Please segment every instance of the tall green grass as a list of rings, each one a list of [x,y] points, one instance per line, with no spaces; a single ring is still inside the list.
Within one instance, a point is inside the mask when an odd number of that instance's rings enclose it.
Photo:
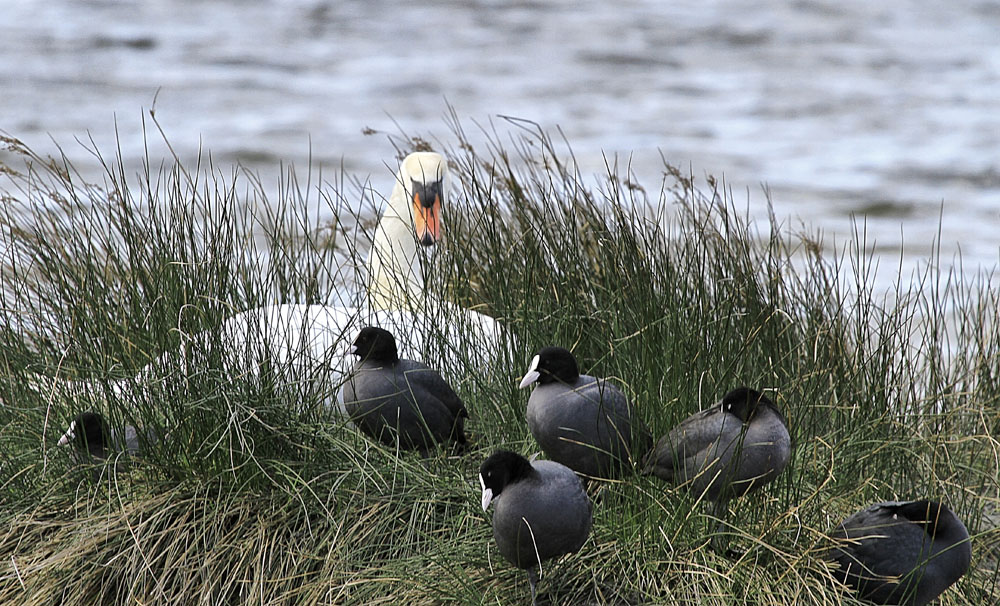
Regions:
[[[533,351],[548,343],[570,347],[588,372],[616,378],[658,435],[740,383],[770,390],[790,421],[795,446],[791,465],[774,484],[730,505],[728,541],[745,555],[730,561],[708,547],[715,527],[709,507],[654,479],[637,476],[596,487],[594,533],[579,553],[544,566],[541,599],[560,604],[852,604],[826,574],[821,558],[828,531],[846,515],[875,501],[924,497],[947,501],[973,533],[973,570],[942,598],[943,604],[990,604],[1000,597],[997,559],[1000,447],[998,292],[992,274],[944,275],[933,257],[922,272],[885,293],[870,286],[875,261],[862,234],[838,250],[774,222],[755,223],[720,182],[696,179],[665,164],[662,183],[637,184],[626,168],[610,165],[603,180],[580,174],[570,154],[530,124],[517,123],[507,144],[494,135],[482,149],[472,148],[456,121],[450,157],[456,188],[446,215],[447,243],[429,254],[429,293],[501,319],[517,344],[488,366],[479,351],[460,352],[469,362],[449,377],[468,404],[472,447],[460,456],[442,452],[425,459],[376,446],[320,406],[333,387],[319,378],[276,366],[251,340],[244,344],[254,371],[234,373],[220,326],[238,311],[278,303],[348,304],[374,223],[372,211],[392,183],[388,172],[370,184],[311,170],[305,183],[288,170],[274,189],[240,170],[176,161],[129,175],[121,160],[101,158],[103,182],[88,184],[64,159],[39,157],[17,140],[6,139],[3,286],[0,292],[0,603],[207,604],[526,604],[531,597],[524,575],[499,557],[478,498],[477,465],[497,447],[536,451],[523,419],[527,395],[515,386]],[[104,411],[115,426],[136,423],[168,436],[137,459],[120,458],[90,474],[54,444],[74,413],[90,408]],[[427,143],[403,140],[400,153]]]

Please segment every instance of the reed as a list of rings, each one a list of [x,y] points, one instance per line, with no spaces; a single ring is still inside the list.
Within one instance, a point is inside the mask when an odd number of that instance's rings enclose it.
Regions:
[[[732,504],[726,533],[744,555],[732,561],[711,550],[712,509],[681,491],[640,475],[596,488],[593,534],[580,552],[544,568],[540,597],[554,604],[853,604],[824,572],[825,534],[849,513],[878,500],[926,497],[947,501],[973,534],[973,570],[942,597],[941,604],[987,604],[997,602],[1000,486],[1000,331],[994,274],[945,275],[937,257],[886,293],[870,286],[876,261],[862,231],[838,249],[775,222],[756,223],[719,181],[699,181],[665,163],[662,183],[642,185],[613,162],[600,180],[579,173],[570,151],[527,122],[475,150],[456,121],[450,156],[456,190],[446,214],[447,244],[430,253],[429,292],[501,319],[518,343],[487,368],[477,351],[458,352],[464,363],[450,377],[470,409],[470,450],[422,458],[374,445],[320,405],[336,386],[273,362],[252,344],[227,343],[220,327],[234,313],[276,303],[349,304],[379,200],[368,184],[310,169],[305,184],[289,169],[272,192],[253,175],[201,161],[188,168],[176,160],[129,175],[121,160],[96,156],[104,169],[103,183],[88,184],[64,158],[41,158],[15,139],[4,138],[3,281],[0,302],[0,603],[205,604],[528,604],[529,590],[522,573],[500,559],[478,497],[477,467],[493,449],[536,450],[523,419],[527,396],[515,386],[534,350],[550,343],[572,348],[584,370],[618,380],[657,435],[741,383],[767,389],[789,419],[794,441],[793,461],[775,483]],[[101,409],[115,425],[138,424],[168,436],[134,461],[122,456],[93,475],[75,466],[55,442],[75,412]],[[237,372],[225,361],[234,346],[255,363],[253,372]],[[426,142],[402,140],[401,153]]]

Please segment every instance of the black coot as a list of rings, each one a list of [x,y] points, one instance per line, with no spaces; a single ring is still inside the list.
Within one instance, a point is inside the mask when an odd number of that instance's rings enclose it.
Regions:
[[[580,374],[575,357],[562,347],[544,347],[532,360],[520,384],[521,389],[537,382],[529,398],[526,415],[530,431],[548,457],[586,476],[602,478],[616,477],[635,460],[641,460],[652,444],[652,437],[644,422],[632,411],[625,395],[614,385],[606,380]]]
[[[940,503],[922,500],[907,502],[887,502],[874,505],[849,517],[841,523],[833,534],[834,538],[843,540],[842,544],[831,550],[829,557],[840,565],[833,572],[835,577],[856,591],[859,597],[878,604],[891,604],[911,606],[924,606],[936,598],[968,571],[971,559],[971,547],[967,529],[952,511]]]
[[[367,435],[389,446],[399,445],[404,450],[416,449],[426,453],[432,446],[450,441],[465,445],[464,421],[468,414],[463,402],[451,387],[438,373],[419,362],[399,358],[394,336],[386,330],[375,327],[365,327],[360,332],[349,353],[359,357],[342,391],[345,407],[352,421]]]
[[[485,511],[494,501],[493,533],[501,555],[515,566],[526,570],[531,587],[532,603],[536,604],[536,589],[539,565],[546,560],[578,551],[587,539],[592,525],[592,507],[580,480],[572,470],[556,462],[543,460],[530,462],[521,455],[508,451],[498,451],[489,457],[481,466],[479,479],[482,490],[482,506]]]

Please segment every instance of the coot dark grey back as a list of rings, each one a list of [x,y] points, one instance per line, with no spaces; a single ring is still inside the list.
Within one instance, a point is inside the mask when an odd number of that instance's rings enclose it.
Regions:
[[[526,417],[530,431],[548,457],[567,466],[584,475],[595,477],[615,477],[634,457],[640,460],[652,443],[651,434],[642,421],[633,417],[626,396],[609,381],[582,374],[575,382],[569,384],[558,382],[535,385],[529,398]]]
[[[747,422],[718,405],[692,415],[659,440],[647,460],[645,471],[667,481],[679,484],[687,484],[692,493],[716,502],[724,501],[741,496],[771,481],[778,476],[788,463],[791,452],[791,440],[784,417],[768,401],[763,400]]]
[[[535,567],[539,561],[578,551],[587,539],[592,525],[592,513],[591,504],[578,477],[567,467],[551,461],[536,461],[531,464],[536,473],[533,477],[508,485],[496,500],[493,521],[493,534],[501,554],[514,565],[523,568]]]
[[[899,604],[909,606],[924,606],[936,598],[968,571],[972,559],[968,530],[952,511],[939,503],[928,501],[878,503],[845,519],[833,534],[834,538],[845,540],[844,544],[831,550],[829,557],[840,565],[833,573],[835,577],[858,592],[859,597],[880,604]]]
[[[451,440],[461,444],[465,443],[464,420],[468,415],[463,402],[451,387],[437,372],[418,362],[403,359],[395,363],[384,363],[365,360],[357,363],[352,374],[344,385],[344,402],[351,419],[368,435],[387,445],[395,445],[397,438],[401,448],[427,450],[435,444],[441,444]]]

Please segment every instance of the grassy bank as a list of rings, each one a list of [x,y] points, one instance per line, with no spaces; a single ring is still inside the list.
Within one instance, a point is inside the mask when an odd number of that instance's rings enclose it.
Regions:
[[[431,293],[502,319],[520,344],[501,367],[471,363],[451,378],[469,407],[472,447],[463,455],[401,456],[368,442],[318,405],[331,387],[313,379],[288,383],[289,369],[275,368],[260,351],[260,371],[236,376],[225,364],[219,325],[237,311],[280,302],[342,303],[340,284],[362,262],[375,193],[343,176],[302,182],[289,172],[274,191],[237,169],[172,165],[133,176],[109,159],[102,184],[88,185],[63,161],[36,157],[20,143],[6,140],[4,244],[0,367],[0,603],[213,604],[525,604],[531,601],[525,576],[498,557],[478,496],[477,467],[494,448],[536,451],[523,419],[527,393],[515,389],[533,350],[554,342],[572,348],[586,371],[616,378],[658,435],[738,384],[768,388],[790,421],[795,446],[791,465],[773,485],[732,504],[730,543],[746,555],[732,562],[711,550],[711,508],[650,478],[636,476],[597,489],[593,534],[580,552],[544,568],[540,597],[554,604],[852,604],[828,578],[819,555],[829,546],[825,534],[848,514],[875,501],[924,497],[947,501],[973,534],[973,570],[942,597],[943,604],[992,604],[1000,597],[996,509],[1000,501],[1000,333],[997,292],[985,274],[955,281],[929,260],[925,272],[886,294],[870,288],[873,260],[860,240],[832,254],[820,242],[774,224],[753,224],[724,189],[665,166],[663,183],[637,184],[615,169],[596,187],[544,135],[528,129],[507,144],[475,150],[463,143],[448,151],[457,193],[445,213],[449,240],[432,254]],[[136,462],[121,458],[95,480],[54,444],[74,413],[92,407],[105,411],[116,426],[132,422],[170,435]],[[392,178],[386,173],[373,184],[386,193]]]

